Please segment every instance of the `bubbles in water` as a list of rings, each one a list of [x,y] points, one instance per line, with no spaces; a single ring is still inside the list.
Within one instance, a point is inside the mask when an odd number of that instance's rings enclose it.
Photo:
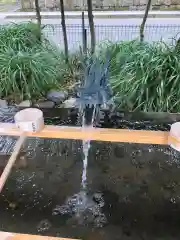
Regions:
[[[88,155],[90,147],[90,141],[92,140],[88,139],[83,141],[83,151],[84,155],[83,164],[83,170],[81,184],[83,189],[85,190],[87,186],[86,187],[87,181],[87,175],[88,159]],[[91,118],[90,125],[87,125],[86,122],[85,115],[85,111],[83,115],[82,126],[83,131],[86,131],[87,129],[87,128],[92,130],[93,128],[93,123],[95,118],[96,110],[96,106],[94,106]]]
[[[81,191],[77,194],[73,195],[73,196],[68,198],[65,204],[66,205],[58,206],[54,209],[52,214],[55,215],[61,214],[63,215],[68,214],[72,215],[76,213],[78,213],[78,211],[84,210],[86,206],[87,201],[87,197],[85,192],[83,191]]]
[[[106,223],[106,219],[105,215],[101,212],[101,208],[104,206],[104,202],[102,197],[101,194],[96,194],[93,199],[89,197],[86,193],[87,187],[87,173],[88,161],[88,157],[90,146],[90,139],[88,139],[83,141],[83,150],[84,156],[83,163],[83,167],[81,183],[82,191],[81,191],[77,194],[73,195],[72,197],[68,198],[65,204],[60,206],[56,206],[53,210],[52,214],[55,215],[60,215],[58,214],[65,215],[69,215],[73,216],[74,215],[80,224],[93,223],[96,227],[100,227],[104,225]],[[94,106],[93,112],[91,117],[90,125],[86,125],[85,113],[85,111],[83,115],[82,126],[82,130],[85,131],[88,129],[92,130],[96,111],[96,106]]]
[[[81,184],[83,189],[86,189],[87,181],[87,175],[88,159],[88,155],[90,147],[90,140],[84,140],[83,143],[83,151],[84,155],[83,164],[83,170]]]
[[[52,215],[66,215],[75,216],[76,220],[77,220],[78,224],[82,224],[84,225],[91,224],[95,227],[102,227],[107,221],[106,216],[102,212],[102,208],[104,205],[104,201],[101,193],[94,194],[94,196],[92,197],[88,196],[85,191],[80,191],[79,193],[72,196],[72,197],[68,198],[65,204],[60,206],[56,206],[53,210]]]
[[[38,232],[44,232],[48,230],[51,226],[51,224],[49,220],[47,219],[45,219],[41,221],[40,222],[37,227]]]

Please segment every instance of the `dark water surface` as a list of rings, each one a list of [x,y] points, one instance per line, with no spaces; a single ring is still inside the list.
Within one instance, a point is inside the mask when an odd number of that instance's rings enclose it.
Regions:
[[[0,197],[0,229],[6,231],[75,238],[89,240],[119,240],[180,240],[180,154],[166,146],[97,142],[92,141],[88,157],[87,180],[87,188],[85,193],[81,188],[81,179],[83,168],[83,154],[82,141],[68,140],[38,139],[27,140]],[[96,127],[159,130],[168,131],[171,123],[177,121],[180,116],[172,115],[168,118],[148,120],[146,116],[142,122],[142,116],[138,117],[130,114],[125,119],[123,114],[111,114],[102,111],[96,122]],[[52,111],[45,112],[45,120],[46,124],[77,126],[81,125],[77,115],[77,110],[61,110],[55,117]],[[15,142],[14,138],[8,137],[0,137],[0,174],[4,167]],[[17,110],[12,109],[11,113],[0,111],[0,121],[13,121],[13,115]],[[81,201],[77,203],[78,199],[85,199],[85,202]]]
[[[106,142],[91,142],[91,146],[88,159],[87,194],[87,204],[77,213],[73,206],[73,200],[80,191],[81,179],[83,164],[82,141],[58,140],[29,139],[25,146],[18,162],[11,174],[0,197],[0,226],[1,230],[7,231],[65,237],[70,237],[88,240],[99,239],[107,240],[112,239],[132,240],[153,239],[158,240],[165,239],[180,239],[180,154],[170,148],[162,146],[133,144],[114,143]],[[69,202],[69,206],[65,204]]]

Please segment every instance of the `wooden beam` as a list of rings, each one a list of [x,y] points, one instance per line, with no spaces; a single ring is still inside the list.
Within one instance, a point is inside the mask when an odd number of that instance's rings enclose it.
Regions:
[[[97,141],[123,142],[137,143],[146,144],[160,144],[164,145],[168,144],[168,140],[169,132],[163,131],[136,130],[118,129],[88,128],[84,129],[80,127],[57,126],[46,125],[42,131],[37,133],[33,133],[27,132],[27,136],[30,137],[51,138],[60,139],[77,139],[84,140],[89,139]],[[4,135],[17,136],[21,135],[21,131],[16,128],[15,124],[7,123],[0,123],[0,135]]]
[[[43,236],[32,235],[26,234],[18,234],[14,233],[0,232],[0,240],[72,240],[74,239],[66,238],[53,237]]]

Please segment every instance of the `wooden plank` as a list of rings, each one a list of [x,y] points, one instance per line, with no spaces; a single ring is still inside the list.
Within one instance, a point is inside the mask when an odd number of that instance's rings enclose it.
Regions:
[[[41,236],[33,235],[25,234],[8,233],[6,233],[8,232],[0,232],[0,240],[74,240],[76,239],[64,238],[55,237]]]
[[[150,144],[164,144],[164,145],[168,144],[168,140],[169,132],[161,131],[138,130],[117,129],[89,128],[84,129],[80,127],[55,126],[46,125],[42,131],[37,133],[33,133],[27,132],[27,136],[30,137],[51,138],[62,139],[80,139],[82,140],[89,139],[97,141],[123,142],[139,143]],[[15,127],[15,124],[7,123],[0,123],[0,135],[20,136],[21,131]]]

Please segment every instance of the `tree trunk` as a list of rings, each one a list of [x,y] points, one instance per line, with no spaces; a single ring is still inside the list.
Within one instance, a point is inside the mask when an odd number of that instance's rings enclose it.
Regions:
[[[63,34],[64,44],[64,48],[65,52],[66,62],[68,62],[68,43],[67,38],[66,25],[65,21],[64,6],[64,1],[62,0],[60,0],[60,4],[61,16],[61,22]]]
[[[41,17],[39,4],[39,0],[35,0],[35,5],[36,17],[38,25],[38,29],[39,27],[38,31],[39,29],[39,39],[41,42]]]
[[[144,16],[143,19],[143,20],[140,27],[140,40],[141,42],[144,41],[144,29],[148,15],[149,10],[151,5],[151,0],[147,0],[147,3]]]
[[[82,43],[83,47],[82,50],[83,48],[83,52],[86,56],[87,52],[87,30],[85,29],[85,25],[84,12],[82,12]]]
[[[87,0],[88,14],[89,24],[90,28],[91,40],[91,53],[93,54],[95,51],[96,40],[95,39],[95,33],[94,22],[93,17],[92,4],[92,0]]]
[[[39,27],[41,27],[41,17],[40,13],[39,0],[35,0],[35,7],[36,13],[36,17]]]

